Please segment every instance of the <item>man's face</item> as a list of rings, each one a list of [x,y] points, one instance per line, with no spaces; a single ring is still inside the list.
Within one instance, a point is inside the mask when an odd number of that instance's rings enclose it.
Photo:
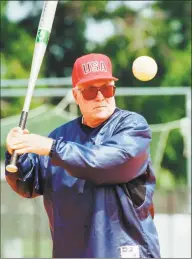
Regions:
[[[115,109],[115,100],[114,96],[110,97],[105,97],[99,90],[106,86],[109,85],[113,86],[111,87],[113,90],[114,81],[104,80],[98,80],[91,84],[82,84],[73,89],[73,94],[76,102],[79,106],[84,119],[85,124],[89,125],[87,126],[95,127],[99,125],[106,120],[111,116]],[[91,87],[91,86],[93,90],[95,93],[95,89],[99,89],[96,95],[92,100],[88,100],[84,98],[84,94],[85,93],[81,92]]]

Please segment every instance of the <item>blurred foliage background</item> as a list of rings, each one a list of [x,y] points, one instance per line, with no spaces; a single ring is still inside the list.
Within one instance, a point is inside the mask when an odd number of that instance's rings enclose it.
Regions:
[[[77,57],[90,52],[100,52],[110,56],[113,63],[114,75],[119,78],[117,87],[138,87],[145,86],[179,87],[191,86],[191,19],[192,1],[178,1],[160,0],[158,1],[147,1],[137,9],[138,2],[132,1],[60,1],[58,5],[51,35],[39,77],[66,77],[71,76],[72,66]],[[17,19],[11,19],[10,11],[12,2],[3,0],[1,4],[1,22],[2,36],[0,40],[1,52],[1,79],[10,79],[28,78],[31,65],[35,39],[43,2],[39,1],[17,1],[20,9],[26,7],[26,12]],[[117,104],[120,108],[133,110],[142,114],[150,124],[163,123],[179,119],[185,116],[185,101],[183,96],[161,96],[156,97],[148,96],[127,98],[121,97],[117,98]],[[176,130],[169,138],[162,165],[166,181],[170,180],[172,188],[186,183],[186,162],[183,156],[183,139]],[[141,55],[148,55],[154,58],[158,64],[158,74],[153,80],[143,83],[134,78],[131,67],[134,59]],[[1,118],[20,113],[23,106],[23,97],[1,98]],[[46,102],[57,103],[56,98],[34,98],[30,108],[36,107]],[[92,32],[93,35],[98,33],[98,40],[87,31],[90,23],[101,24],[101,31]],[[103,30],[108,23],[111,34],[107,37],[103,37]],[[158,178],[158,185],[162,186],[162,178]],[[12,12],[18,12],[12,7]]]

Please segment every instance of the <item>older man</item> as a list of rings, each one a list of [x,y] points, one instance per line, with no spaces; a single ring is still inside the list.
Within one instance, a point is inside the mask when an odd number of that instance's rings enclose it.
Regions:
[[[133,112],[122,110],[116,107],[114,95],[116,78],[112,76],[112,67],[110,59],[106,55],[93,53],[79,58],[75,62],[72,74],[73,94],[76,102],[80,109],[82,116],[61,126],[53,131],[48,138],[34,134],[30,134],[27,130],[22,131],[18,128],[11,129],[7,137],[6,165],[9,163],[11,155],[14,149],[20,155],[17,163],[18,172],[14,174],[6,171],[6,178],[12,189],[23,197],[32,198],[43,194],[45,207],[49,218],[51,234],[53,241],[53,257],[58,258],[72,257],[121,258],[160,258],[159,243],[153,220],[153,210],[152,197],[155,185],[155,178],[152,168],[149,150],[149,146],[151,139],[151,131],[145,119],[140,115]]]

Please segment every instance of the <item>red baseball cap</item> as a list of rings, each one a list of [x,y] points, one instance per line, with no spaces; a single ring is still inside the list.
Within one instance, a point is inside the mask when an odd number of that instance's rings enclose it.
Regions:
[[[74,88],[77,84],[88,83],[93,82],[99,79],[106,79],[113,80],[117,81],[119,79],[112,76],[112,65],[111,61],[109,57],[103,54],[102,54],[90,53],[92,54],[85,55],[78,58],[75,62],[73,67],[72,76],[72,84]]]

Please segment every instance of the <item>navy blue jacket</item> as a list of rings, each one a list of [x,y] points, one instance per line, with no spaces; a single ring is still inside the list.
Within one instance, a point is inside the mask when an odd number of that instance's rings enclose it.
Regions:
[[[153,220],[153,210],[152,197],[155,186],[155,178],[152,168],[149,150],[151,138],[151,131],[145,119],[139,114],[116,108],[110,118],[102,124],[94,129],[81,124],[81,117],[67,123],[56,129],[50,134],[51,138],[56,139],[56,145],[52,157],[33,154],[25,154],[19,157],[18,164],[19,171],[15,174],[6,171],[6,178],[11,188],[23,197],[30,198],[43,195],[45,208],[49,218],[51,233],[53,241],[53,257],[58,258],[92,257],[103,258],[113,258],[128,257],[131,246],[137,247],[141,258],[160,257],[158,237]],[[10,160],[10,155],[6,152],[6,165]]]

